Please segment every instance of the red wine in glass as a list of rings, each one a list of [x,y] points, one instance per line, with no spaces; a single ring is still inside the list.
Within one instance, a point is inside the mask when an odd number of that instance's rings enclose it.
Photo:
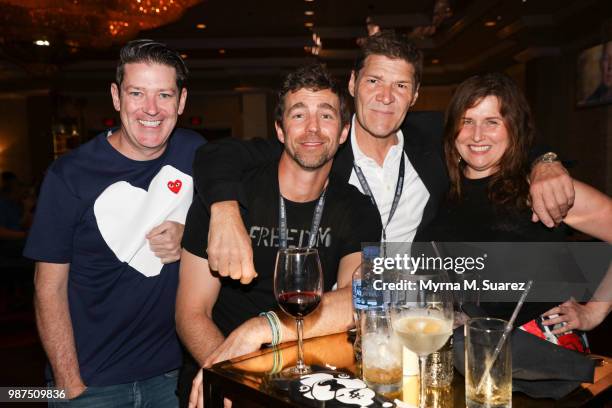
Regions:
[[[304,375],[311,372],[311,368],[304,363],[303,354],[303,318],[313,312],[320,303],[323,290],[323,275],[319,257],[317,250],[312,248],[280,248],[277,254],[274,276],[274,292],[278,303],[282,310],[296,320],[298,339],[298,355],[296,366],[287,369],[283,373],[288,376]]]
[[[288,314],[296,318],[303,317],[309,314],[316,309],[320,302],[321,296],[319,293],[311,291],[304,291],[302,292],[295,291],[282,293],[278,297],[278,302],[282,310]]]

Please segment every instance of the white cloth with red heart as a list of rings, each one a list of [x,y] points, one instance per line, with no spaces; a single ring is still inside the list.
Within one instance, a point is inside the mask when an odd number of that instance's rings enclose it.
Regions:
[[[99,230],[104,240],[120,261],[125,262],[142,274],[148,277],[159,275],[163,266],[162,262],[150,249],[146,234],[164,221],[173,221],[184,224],[193,196],[193,182],[192,177],[169,165],[164,165],[152,180],[147,190],[136,187],[125,181],[116,182],[105,189],[103,193],[97,198],[93,208]]]

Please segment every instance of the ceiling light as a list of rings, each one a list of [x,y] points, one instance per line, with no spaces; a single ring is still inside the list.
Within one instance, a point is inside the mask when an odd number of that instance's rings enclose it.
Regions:
[[[314,2],[314,0],[305,0],[305,2]]]
[[[315,14],[314,11],[310,10],[308,10],[303,13],[307,16],[313,16]]]
[[[314,25],[315,24],[311,22],[307,22],[303,25],[308,28],[312,28]]]
[[[436,58],[437,59],[432,59],[431,62],[433,64],[439,64],[440,60]]]
[[[199,29],[205,29],[206,27],[207,26],[203,23],[200,23],[196,25],[196,28]]]
[[[49,41],[45,40],[37,40],[33,43],[36,44],[38,46],[50,46],[50,45]]]
[[[224,49],[219,49],[219,51],[217,51],[221,54],[225,54],[226,52],[226,50]]]
[[[181,17],[186,9],[202,1],[200,0],[143,0],[139,2],[134,0],[116,0],[107,2],[74,0],[35,0],[10,0],[1,2],[2,23],[0,26],[0,37],[8,38],[17,43],[22,40],[34,45],[38,39],[41,43],[36,46],[50,46],[51,41],[57,45],[67,37],[77,38],[82,45],[87,44],[87,48],[106,48],[114,44],[122,44],[137,36],[139,31],[150,30],[175,21]],[[43,27],[45,38],[31,38],[34,29],[23,30],[23,27]],[[48,45],[42,41],[49,41]]]
[[[485,27],[493,27],[497,24],[496,21],[490,20],[488,22],[487,20],[484,24]]]

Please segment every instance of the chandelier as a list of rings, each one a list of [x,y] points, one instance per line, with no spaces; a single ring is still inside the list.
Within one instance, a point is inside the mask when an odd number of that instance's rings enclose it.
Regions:
[[[71,48],[105,48],[114,44],[123,43],[135,37],[139,31],[152,29],[175,21],[180,18],[186,9],[200,2],[200,0],[22,0],[0,0],[0,42],[5,44],[9,43],[42,41],[44,45],[54,45],[59,42]]]

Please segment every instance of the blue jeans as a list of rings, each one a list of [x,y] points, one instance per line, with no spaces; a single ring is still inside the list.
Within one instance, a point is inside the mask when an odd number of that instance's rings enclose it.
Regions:
[[[88,387],[80,396],[68,401],[49,401],[48,406],[52,408],[104,408],[108,407],[117,408],[178,408],[178,400],[176,395],[176,391],[178,375],[178,369],[161,375],[144,380],[115,385],[96,387]]]

